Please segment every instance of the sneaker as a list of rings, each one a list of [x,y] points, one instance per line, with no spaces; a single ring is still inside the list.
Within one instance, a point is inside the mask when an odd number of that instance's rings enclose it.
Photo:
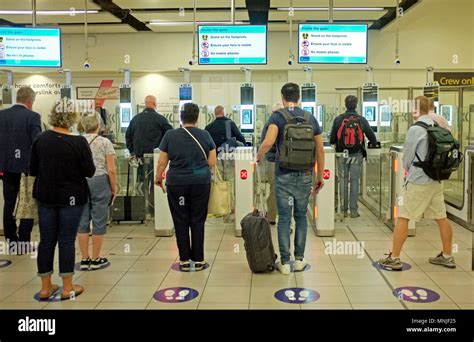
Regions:
[[[402,270],[403,265],[400,260],[400,258],[393,258],[391,257],[392,253],[389,253],[387,257],[379,260],[379,264],[383,267],[388,269],[395,270],[399,271]]]
[[[195,262],[194,265],[195,271],[199,271],[203,270],[206,266],[207,265],[206,261],[201,261],[199,262]]]
[[[191,267],[191,265],[189,261],[180,261],[179,266],[180,271],[185,272],[189,272]]]
[[[83,270],[88,270],[90,268],[92,260],[90,259],[92,258],[88,258],[86,259],[82,259],[80,263],[80,269]]]
[[[109,262],[107,258],[106,258],[99,257],[93,260],[92,259],[91,266],[89,266],[93,269],[98,269],[103,267],[109,264]]]
[[[429,262],[432,264],[439,265],[449,268],[456,268],[454,257],[447,257],[449,258],[444,257],[443,252],[442,252],[433,258],[429,258]]]
[[[307,264],[306,260],[302,259],[300,260],[295,260],[294,266],[294,270],[297,271],[303,271]]]
[[[356,218],[360,217],[360,214],[357,212],[351,212],[350,217],[352,218]]]
[[[290,264],[284,264],[280,263],[278,266],[278,270],[284,275],[289,275],[291,271],[291,269]]]

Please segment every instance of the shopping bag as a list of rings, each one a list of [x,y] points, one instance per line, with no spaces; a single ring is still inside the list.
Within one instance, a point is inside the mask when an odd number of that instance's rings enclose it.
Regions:
[[[31,219],[38,220],[38,210],[36,201],[33,197],[33,188],[35,180],[35,177],[24,174],[21,174],[20,185],[19,191],[17,196],[17,200],[14,212],[14,217],[17,219]]]

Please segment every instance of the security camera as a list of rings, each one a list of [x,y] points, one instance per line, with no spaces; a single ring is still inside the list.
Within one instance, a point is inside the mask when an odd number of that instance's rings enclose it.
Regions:
[[[288,65],[291,65],[289,66],[293,65],[293,60],[291,59],[288,60]]]
[[[83,66],[85,70],[87,70],[91,67],[91,63],[90,63],[89,59],[86,59],[84,62]]]
[[[399,58],[395,58],[395,62],[394,60],[395,65],[400,65],[401,64],[401,60]]]
[[[194,65],[194,61],[193,60],[189,60],[188,64],[191,66]]]

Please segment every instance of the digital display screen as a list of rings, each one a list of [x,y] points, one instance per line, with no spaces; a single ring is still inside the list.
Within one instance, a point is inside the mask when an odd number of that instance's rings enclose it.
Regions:
[[[378,100],[378,86],[374,85],[375,86],[364,86],[363,89],[363,102],[377,102]]]
[[[130,108],[122,108],[122,122],[125,123],[129,123],[131,121],[131,117],[130,117],[131,112]]]
[[[307,23],[299,25],[298,42],[298,62],[304,64],[308,63],[327,64],[367,64],[368,35],[368,27],[364,24],[345,25],[337,24],[314,24]]]
[[[445,118],[451,126],[453,107],[449,105],[444,105],[442,106],[441,107],[441,116]]]
[[[308,87],[302,87],[302,102],[315,102],[316,100],[316,87],[314,86],[310,86]]]
[[[190,86],[181,86],[179,89],[179,100],[182,101],[191,101],[192,99],[192,87]]]
[[[236,65],[267,64],[267,25],[222,25],[218,26],[200,25],[198,28],[198,64],[203,65]]]
[[[241,131],[244,132],[253,132],[254,130],[254,110],[253,105],[242,105],[240,109],[240,113]]]
[[[254,88],[250,86],[243,86],[240,88],[241,96],[241,104],[246,105],[253,105],[254,103]]]
[[[0,27],[0,67],[43,67],[58,68],[62,66],[61,49],[61,32],[59,28],[34,28],[6,27]]]
[[[314,107],[310,106],[303,106],[303,110],[308,112],[312,114],[313,116],[314,114]]]
[[[364,117],[368,120],[366,121],[372,122],[376,121],[376,116],[375,118],[376,111],[376,107],[370,106],[366,107],[365,106],[364,113]]]
[[[380,106],[380,125],[383,126],[390,126],[390,125],[392,118],[392,114],[390,108],[390,106],[386,105],[382,105],[384,106]]]

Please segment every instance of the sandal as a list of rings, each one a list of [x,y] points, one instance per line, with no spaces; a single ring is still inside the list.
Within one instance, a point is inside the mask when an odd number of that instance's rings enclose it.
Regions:
[[[68,300],[76,297],[83,293],[84,289],[82,286],[78,285],[73,285],[73,290],[67,293],[64,293],[64,291],[61,295],[61,300]]]
[[[51,285],[51,287],[47,296],[41,295],[41,290],[39,293],[39,299],[42,300],[47,300],[54,296],[58,293],[59,289],[59,286],[57,285]]]

